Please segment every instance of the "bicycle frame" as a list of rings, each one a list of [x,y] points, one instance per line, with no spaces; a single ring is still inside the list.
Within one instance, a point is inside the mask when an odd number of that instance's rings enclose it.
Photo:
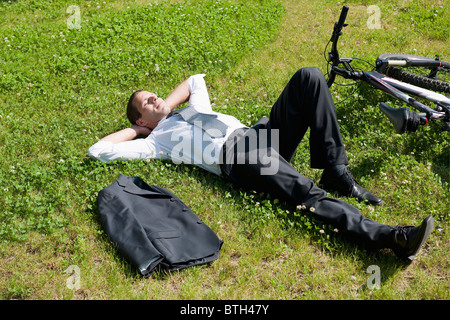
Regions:
[[[409,84],[405,83],[384,75],[376,71],[365,71],[367,72],[362,72],[364,76],[359,79],[368,83],[374,87],[385,92],[398,99],[410,105],[418,110],[427,114],[427,119],[432,120],[440,120],[445,119],[445,112],[438,112],[412,98],[408,93],[431,101],[442,107],[450,107],[450,98],[438,93]]]
[[[366,82],[373,87],[386,93],[410,105],[423,114],[419,114],[421,119],[420,124],[427,124],[429,120],[443,120],[448,126],[447,130],[450,130],[450,98],[442,94],[396,80],[381,73],[376,71],[356,71],[350,66],[353,59],[345,58],[340,58],[337,48],[337,43],[339,38],[342,34],[342,28],[348,25],[344,24],[348,11],[348,7],[344,5],[339,20],[334,26],[333,33],[330,42],[332,42],[332,49],[328,55],[329,59],[332,63],[331,71],[327,82],[329,87],[334,83],[336,74],[347,79]],[[430,108],[409,95],[420,97],[435,103],[436,105],[435,109]],[[379,107],[387,114],[391,121],[398,121],[398,119],[393,119],[387,105],[383,104]],[[388,63],[407,64],[416,65],[421,63],[421,61],[398,61]],[[433,66],[439,66],[440,61],[435,61]],[[339,67],[341,64],[344,68]]]

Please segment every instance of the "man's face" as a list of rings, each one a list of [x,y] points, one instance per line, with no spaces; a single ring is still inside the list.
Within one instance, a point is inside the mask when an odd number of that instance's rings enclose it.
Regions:
[[[138,92],[135,98],[135,102],[138,110],[141,114],[141,117],[135,122],[140,126],[148,127],[152,129],[155,128],[159,121],[168,115],[171,110],[167,105],[163,99],[159,98],[156,94],[145,91],[140,91],[142,92]]]

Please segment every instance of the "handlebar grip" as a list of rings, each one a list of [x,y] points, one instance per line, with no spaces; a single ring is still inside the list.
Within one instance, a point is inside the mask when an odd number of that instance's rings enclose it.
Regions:
[[[343,26],[346,19],[349,8],[350,7],[346,6],[347,5],[343,6],[339,19],[339,20],[337,24],[340,29]]]

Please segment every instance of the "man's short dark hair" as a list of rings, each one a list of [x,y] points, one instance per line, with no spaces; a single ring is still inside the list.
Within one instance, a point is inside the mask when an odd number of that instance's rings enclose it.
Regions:
[[[134,92],[133,93],[130,97],[127,106],[127,117],[128,119],[133,125],[137,123],[135,122],[141,117],[141,113],[138,111],[138,107],[135,100],[136,94],[140,92],[143,90],[138,90]]]

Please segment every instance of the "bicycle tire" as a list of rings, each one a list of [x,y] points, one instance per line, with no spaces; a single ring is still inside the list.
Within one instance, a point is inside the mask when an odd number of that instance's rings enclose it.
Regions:
[[[412,72],[413,68],[409,67],[402,69],[395,67],[389,67],[384,70],[380,72],[395,79],[431,90],[447,93],[450,93],[450,81],[444,81],[450,78],[450,63],[445,61],[441,61],[442,65],[441,67],[438,67],[438,72],[444,75],[444,76],[445,80],[442,80],[430,78],[426,76],[418,74]],[[414,59],[419,59],[434,60],[434,59],[427,57],[417,55],[394,53],[386,53],[381,55],[377,59],[377,61],[382,60],[389,59],[393,60]]]

